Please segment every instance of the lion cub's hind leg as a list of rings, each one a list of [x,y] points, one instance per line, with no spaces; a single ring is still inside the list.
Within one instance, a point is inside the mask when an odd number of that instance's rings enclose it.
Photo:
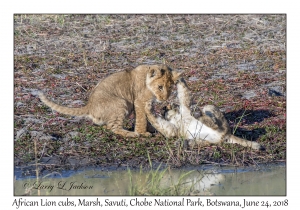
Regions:
[[[265,148],[263,146],[256,142],[251,141],[237,137],[233,135],[228,135],[226,138],[225,142],[235,144],[233,143],[239,144],[245,147],[251,147],[252,149],[259,150],[265,150]]]
[[[216,106],[212,105],[208,105],[204,106],[202,111],[202,115],[199,119],[201,122],[213,129],[216,130],[218,129],[223,131],[225,133],[229,132],[229,128],[230,130],[228,123],[223,114]]]
[[[125,113],[124,115],[115,115],[110,118],[107,123],[107,129],[109,129],[116,134],[118,134],[125,137],[138,137],[139,135],[138,133],[129,131],[124,129],[123,128],[123,122],[125,117]]]
[[[109,129],[116,134],[120,135],[124,137],[138,137],[139,135],[139,133],[126,130],[123,127],[124,121],[126,117],[131,111],[131,107],[127,105],[124,101],[115,99],[114,102],[114,112],[110,112],[108,111],[104,114],[103,115],[105,116],[105,120],[107,127],[107,129]]]
[[[205,105],[202,110],[199,118],[197,119],[207,126],[215,130],[217,130],[219,127],[219,120],[217,119],[218,115],[215,114],[215,111],[214,106],[210,105]]]
[[[208,105],[203,108],[204,116],[203,121],[208,120],[204,123],[209,126],[211,125],[214,126],[212,122],[213,120],[215,123],[215,127],[217,124],[217,131],[223,134],[223,136],[221,140],[220,138],[220,142],[224,141],[228,143],[235,144],[233,143],[239,144],[245,147],[250,147],[256,150],[264,150],[264,147],[259,144],[260,143],[250,141],[248,140],[237,137],[232,134],[231,133],[230,128],[228,122],[225,118],[223,113],[218,109],[218,107],[212,105]],[[211,117],[211,122],[209,122],[209,118],[206,117]]]

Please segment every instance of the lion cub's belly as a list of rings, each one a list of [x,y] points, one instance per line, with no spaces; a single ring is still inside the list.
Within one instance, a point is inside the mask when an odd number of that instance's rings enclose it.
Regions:
[[[217,143],[219,142],[221,138],[221,134],[216,130],[214,130],[197,120],[191,120],[190,123],[186,124],[187,136],[188,139],[200,140],[200,139],[208,141],[212,143]]]

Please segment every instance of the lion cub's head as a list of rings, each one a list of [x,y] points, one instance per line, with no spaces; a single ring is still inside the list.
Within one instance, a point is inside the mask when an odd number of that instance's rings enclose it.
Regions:
[[[167,100],[170,95],[171,91],[171,87],[174,83],[174,82],[178,80],[182,72],[176,71],[165,65],[152,65],[148,67],[149,69],[147,74],[146,83],[146,84],[148,88],[155,96],[158,101],[163,101]]]
[[[163,112],[161,113],[167,121],[170,121],[178,115],[180,115],[180,106],[176,104],[173,103],[168,105],[164,107],[163,108]]]

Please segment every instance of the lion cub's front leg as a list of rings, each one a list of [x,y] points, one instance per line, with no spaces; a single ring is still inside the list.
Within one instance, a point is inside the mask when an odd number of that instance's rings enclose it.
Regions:
[[[181,114],[184,115],[191,115],[190,105],[191,101],[191,96],[190,91],[183,77],[178,80],[177,86],[178,90],[178,97],[180,104],[181,110]],[[200,121],[204,124],[211,128],[215,130],[219,128],[219,126],[215,116],[214,117],[214,112],[210,112],[205,110],[200,110],[200,117],[197,119]]]
[[[142,101],[137,100],[134,105],[135,109],[136,120],[135,125],[135,132],[145,136],[149,136],[152,134],[148,132],[147,131],[147,119],[145,111],[145,107],[146,103]]]
[[[160,117],[155,117],[152,113],[151,111],[152,107],[152,102],[150,101],[146,103],[145,110],[148,119],[151,124],[156,130],[162,134],[167,138],[169,138],[177,136],[178,132],[178,130],[175,125],[168,121]]]

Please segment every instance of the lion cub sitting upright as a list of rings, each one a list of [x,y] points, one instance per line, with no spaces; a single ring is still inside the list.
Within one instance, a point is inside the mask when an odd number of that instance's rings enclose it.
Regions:
[[[95,124],[101,125],[105,125],[115,133],[127,137],[135,137],[140,135],[138,134],[149,135],[150,133],[146,132],[147,124],[145,109],[145,103],[151,101],[155,98],[159,101],[164,101],[169,97],[172,85],[179,77],[181,73],[172,69],[165,65],[142,65],[130,71],[124,71],[113,74],[98,83],[91,93],[87,105],[80,108],[70,108],[59,105],[47,99],[42,92],[39,96],[42,102],[43,102],[55,111],[65,114],[75,116],[85,116],[91,118]],[[133,132],[123,129],[123,119],[134,110],[135,112],[136,121],[135,124],[135,131]]]
[[[147,117],[150,123],[161,133],[166,137],[181,137],[186,140],[189,140],[189,145],[199,144],[204,143],[204,144],[209,143],[215,144],[220,143],[224,141],[228,143],[236,143],[246,147],[250,147],[256,150],[262,150],[263,148],[260,144],[237,137],[231,134],[229,125],[221,111],[217,107],[212,105],[208,105],[204,106],[201,115],[199,119],[195,119],[191,114],[190,105],[190,96],[188,88],[183,78],[179,78],[177,85],[178,93],[178,97],[180,104],[179,110],[173,109],[170,110],[165,113],[165,120],[159,117],[155,117],[151,112],[151,102],[146,103],[146,111]]]

